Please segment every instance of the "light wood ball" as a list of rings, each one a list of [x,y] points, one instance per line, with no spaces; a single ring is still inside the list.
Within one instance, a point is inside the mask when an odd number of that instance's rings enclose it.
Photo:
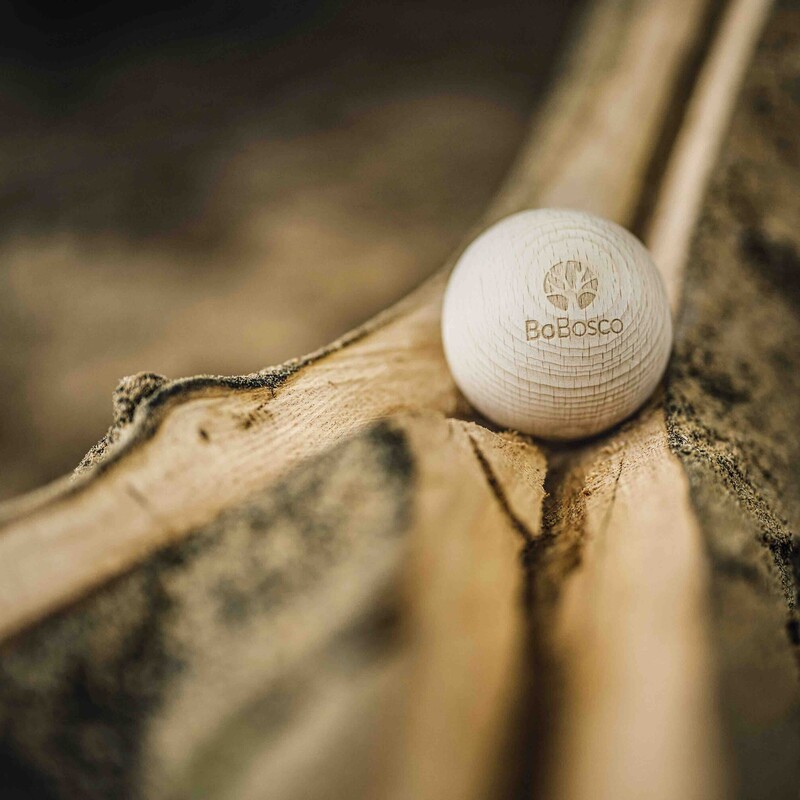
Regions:
[[[453,271],[444,296],[442,330],[445,355],[457,385],[475,408],[498,425],[545,438],[567,440],[591,436],[611,427],[636,411],[657,387],[666,367],[672,343],[672,325],[666,292],[656,265],[640,241],[619,225],[586,213],[568,210],[542,209],[516,213],[486,230],[463,253]]]

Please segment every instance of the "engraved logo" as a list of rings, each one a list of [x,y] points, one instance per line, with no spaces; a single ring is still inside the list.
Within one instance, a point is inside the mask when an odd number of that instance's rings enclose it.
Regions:
[[[571,260],[557,263],[548,270],[544,279],[544,290],[548,300],[555,307],[566,312],[571,306],[576,309],[583,310],[592,304],[596,298],[598,287],[598,280],[589,267],[577,261]]]

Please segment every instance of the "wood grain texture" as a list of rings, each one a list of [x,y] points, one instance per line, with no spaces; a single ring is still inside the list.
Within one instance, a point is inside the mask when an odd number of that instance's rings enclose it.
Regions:
[[[0,540],[0,568],[27,604],[19,614],[7,599],[0,689],[2,767],[49,785],[50,796],[303,797],[787,797],[796,789],[791,733],[797,687],[785,625],[797,555],[774,499],[792,488],[793,417],[772,407],[768,435],[754,432],[766,393],[744,402],[735,371],[742,352],[726,350],[724,330],[708,335],[714,316],[737,310],[735,343],[746,343],[747,302],[732,303],[738,286],[783,282],[768,310],[782,312],[782,327],[796,323],[793,239],[788,235],[796,201],[785,123],[767,149],[751,130],[722,143],[728,120],[705,126],[686,116],[667,175],[696,147],[732,172],[715,191],[738,209],[759,208],[763,224],[749,237],[724,214],[700,230],[707,242],[687,262],[698,293],[668,378],[668,390],[613,434],[582,445],[548,447],[451,416],[473,414],[448,378],[437,336],[442,275],[400,306],[321,354],[245,379],[197,379],[160,385],[121,417],[108,450],[89,460],[73,489],[55,488],[10,510]],[[655,170],[619,153],[655,153],[686,59],[700,38],[705,6],[680,3],[602,3],[593,7],[554,93],[535,140],[487,220],[508,212],[512,197],[529,206],[576,183],[530,183],[524,178],[553,168],[546,132],[595,112],[597,131],[567,126],[586,177],[580,189],[622,223],[631,221]],[[692,103],[702,105],[703,91],[724,87],[723,112],[733,107],[741,61],[749,61],[765,7],[757,1],[735,3],[737,37],[717,33]],[[772,89],[784,115],[794,109],[791,12],[781,12],[756,57],[757,77],[780,67]],[[637,47],[653,47],[651,22],[674,16],[645,96],[620,125],[599,112],[641,81],[631,69]],[[758,171],[773,165],[778,203],[739,177],[751,153],[759,154]],[[659,244],[653,251],[673,291],[682,285],[687,260]],[[762,380],[780,363],[787,341],[778,337],[761,339]],[[63,561],[41,577],[33,569],[44,540]],[[732,273],[741,245],[763,276]],[[676,245],[691,238],[692,216],[674,225]],[[581,155],[594,135],[608,150],[594,159]],[[738,436],[721,419],[734,408]],[[742,508],[751,514],[739,530],[732,526]],[[740,684],[747,679],[760,689],[753,699]],[[609,159],[621,166],[616,178],[605,171]],[[748,102],[762,109],[757,84]],[[759,484],[744,480],[756,466]],[[661,201],[655,219],[670,214]]]
[[[499,780],[504,736],[518,696],[524,625],[522,548],[539,527],[545,461],[537,449],[514,435],[497,436],[476,425],[428,414],[377,424],[204,527],[4,649],[0,663],[0,725],[5,753],[12,742],[29,768],[44,776],[59,796],[91,798],[118,796],[227,798],[481,797]],[[494,480],[508,489],[500,502]]]
[[[656,267],[640,241],[619,226],[587,213],[563,210],[539,209],[517,213],[497,223],[479,236],[462,254],[449,280],[442,309],[442,335],[446,359],[457,384],[472,405],[498,425],[549,439],[581,439],[604,431],[631,415],[649,397],[662,377],[671,348],[672,328],[665,290]]]
[[[559,798],[693,798],[701,800],[725,796],[722,737],[717,717],[711,649],[707,565],[698,526],[690,505],[685,474],[669,448],[663,412],[656,402],[627,427],[609,438],[572,454],[567,469],[581,478],[580,506],[575,508],[575,497],[564,496],[564,513],[572,507],[581,535],[581,566],[562,572],[561,597],[542,641],[560,678],[563,695],[559,716],[547,796]]]
[[[540,560],[559,588],[555,626],[544,621],[536,627],[542,638],[543,660],[550,664],[563,701],[556,703],[560,715],[546,795],[558,797],[793,797],[797,783],[797,741],[789,726],[798,719],[797,678],[791,666],[791,643],[781,631],[783,606],[769,609],[768,599],[785,579],[785,555],[767,570],[751,604],[737,615],[732,604],[720,607],[719,586],[729,568],[709,559],[708,547],[731,547],[737,525],[730,514],[705,517],[706,527],[698,522],[691,499],[701,490],[714,510],[730,504],[728,482],[708,475],[691,489],[679,457],[695,459],[705,448],[718,446],[731,434],[694,427],[691,445],[684,434],[676,451],[674,405],[658,399],[647,411],[608,439],[571,452],[561,464],[560,495],[553,507],[552,528],[566,539]],[[768,7],[762,2],[732,4],[701,75],[692,107],[702,109],[707,92],[714,96],[713,108],[731,110],[743,72],[741,62],[749,62]],[[676,201],[674,177],[666,181],[649,236],[656,261],[674,268],[686,262],[690,232],[697,224]],[[696,190],[697,153],[714,162],[719,156],[729,118],[710,119],[699,111],[686,118],[668,174],[688,176],[690,193]],[[713,355],[697,370],[697,339],[679,354],[670,374],[698,376],[712,370]],[[709,272],[727,283],[732,265],[717,248],[732,231],[711,233],[708,254]],[[725,338],[720,318],[709,315],[708,299],[690,295],[688,302],[700,331],[718,330],[721,343]],[[707,385],[705,398],[697,391],[679,418],[697,402],[701,408],[719,404],[718,390]],[[742,659],[751,665],[749,691],[730,677]],[[756,705],[772,717],[774,728],[769,732],[753,717]],[[753,551],[737,567],[746,572],[762,559]],[[719,649],[719,631],[731,629],[728,652]],[[666,275],[674,290],[682,286],[682,270]],[[582,561],[578,569],[568,543],[578,540]],[[764,627],[743,638],[732,638],[747,624]],[[764,44],[758,58],[768,60],[770,45]],[[731,765],[731,741],[738,749]],[[727,587],[733,598],[741,588]]]
[[[547,785],[549,796],[569,798],[674,797],[726,797],[737,792],[726,757],[730,731],[719,712],[723,693],[714,642],[716,621],[706,540],[692,507],[687,476],[673,450],[662,399],[657,399],[645,412],[604,441],[579,448],[561,465],[563,493],[554,513],[553,527],[574,539],[579,530],[583,564],[578,569],[556,549],[547,568],[563,578],[554,626],[541,626],[545,653],[563,687],[557,738],[552,751],[572,758],[553,758]],[[698,152],[711,162],[717,159],[743,72],[741,63],[749,63],[768,5],[757,1],[733,4],[728,10],[699,79],[691,105],[697,112],[686,116],[647,239],[673,293],[680,290],[686,266],[687,244],[698,221],[677,202],[676,175],[687,178],[689,194],[700,190],[694,168]],[[714,122],[701,112],[707,93],[713,93]],[[792,692],[782,694],[783,709],[793,707]],[[772,796],[760,789],[742,796]],[[793,770],[784,762],[783,775]]]
[[[730,4],[689,103],[660,187],[659,200],[648,223],[645,238],[653,252],[658,254],[658,263],[665,281],[673,313],[678,311],[683,285],[682,277],[689,254],[689,249],[713,167],[717,160],[721,140],[725,135],[740,84],[750,62],[750,55],[772,5],[772,0],[737,0]]]
[[[239,37],[229,25],[216,26],[208,38],[178,47],[139,38],[128,51],[32,75],[23,68],[35,53],[0,73],[0,152],[4,153],[0,208],[0,376],[0,418],[14,421],[0,428],[0,500],[15,496],[70,470],[108,422],[108,394],[119,377],[144,368],[174,377],[202,373],[242,374],[317,349],[410,291],[445,260],[486,207],[524,139],[529,115],[544,89],[579,0],[548,0],[523,9],[516,0],[502,0],[488,11],[482,0],[437,0],[398,5],[392,0],[351,0],[318,16],[314,10],[328,0],[288,0],[295,26],[248,25]],[[185,34],[197,33],[194,10],[185,12]],[[73,88],[69,100],[52,90],[65,82]],[[271,20],[273,5],[248,6]],[[7,36],[17,23],[10,17],[4,26]],[[213,58],[197,58],[211,47]]]
[[[3,507],[0,515],[0,635],[8,635],[127,568],[156,549],[180,537],[299,463],[376,419],[409,409],[426,408],[457,416],[469,413],[444,363],[439,330],[442,292],[450,264],[401,303],[319,352],[254,375],[231,378],[198,377],[169,382],[141,400],[129,423],[114,426],[112,447],[101,446],[76,481],[62,481]],[[702,36],[709,3],[684,0],[626,2],[610,0],[590,6],[550,98],[541,109],[517,164],[487,217],[488,222],[515,210],[554,202],[595,211],[624,224],[639,204],[664,120],[672,115],[672,97],[680,87],[686,65]],[[579,187],[553,166],[572,164],[572,148],[583,169]],[[659,56],[645,83],[634,65],[650,59],[655,48]],[[623,158],[610,176],[607,159],[622,152],[639,156]],[[612,106],[618,109],[612,118],[606,111]]]

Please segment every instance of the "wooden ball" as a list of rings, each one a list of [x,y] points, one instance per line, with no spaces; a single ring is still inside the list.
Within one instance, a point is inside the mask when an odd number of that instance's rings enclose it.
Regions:
[[[542,209],[516,213],[486,230],[462,254],[451,276],[443,299],[442,330],[445,354],[456,383],[475,409],[501,426],[547,438],[567,440],[587,437],[611,427],[636,411],[655,389],[665,370],[671,348],[672,328],[668,301],[661,277],[647,250],[631,233],[611,222],[586,213],[567,210]]]

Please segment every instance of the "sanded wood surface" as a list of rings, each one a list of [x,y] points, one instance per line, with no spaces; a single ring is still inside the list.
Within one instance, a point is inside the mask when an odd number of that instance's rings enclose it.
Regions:
[[[556,752],[575,756],[555,761],[550,789],[555,797],[589,797],[710,798],[727,796],[735,789],[724,765],[726,743],[718,717],[719,687],[711,641],[714,625],[708,566],[699,524],[691,507],[687,477],[671,447],[662,397],[658,397],[642,414],[618,432],[574,452],[561,466],[563,485],[582,487],[578,523],[583,541],[583,568],[568,575],[561,589],[564,599],[544,637],[553,639],[551,656],[566,685]],[[662,270],[676,308],[685,272],[688,241],[696,225],[699,202],[692,203],[716,159],[745,63],[749,62],[769,4],[765,2],[737,2],[729,8],[703,68],[671,159],[646,241]],[[555,525],[575,531],[575,497],[565,493]],[[688,205],[682,205],[681,179],[686,185]],[[790,707],[794,700],[791,692],[783,699]]]
[[[582,567],[567,576],[561,588],[563,598],[546,636],[564,683],[564,698],[554,751],[571,757],[558,759],[553,768],[551,796],[574,798],[592,797],[711,798],[724,796],[723,744],[716,716],[716,682],[711,668],[710,623],[707,572],[700,533],[690,506],[686,476],[669,448],[663,410],[655,403],[626,430],[571,457],[568,469],[581,475],[581,505],[578,513],[582,539]],[[564,509],[574,508],[575,498],[566,497]]]
[[[442,341],[448,365],[457,385],[472,406],[497,425],[552,440],[586,439],[610,428],[638,411],[661,381],[671,351],[672,323],[664,285],[646,248],[630,232],[605,219],[574,210],[534,209],[511,215],[483,232],[462,254],[449,279],[442,306]]]
[[[800,105],[792,93],[800,28],[792,3],[779,3],[761,34],[766,2],[738,0],[709,28],[709,4],[683,2],[609,2],[591,5],[517,165],[486,220],[535,204],[579,206],[632,225],[654,205],[648,237],[681,316],[666,385],[640,415],[605,437],[578,446],[546,447],[518,434],[495,432],[457,393],[444,364],[437,328],[446,268],[407,300],[317,355],[243,378],[133,379],[116,396],[117,423],[85,462],[79,476],[6,508],[0,536],[0,732],[0,765],[31,797],[565,797],[793,797],[798,783],[797,580],[797,415],[775,391],[777,378],[794,387],[800,368],[788,338],[798,326],[796,191],[800,170],[790,138]],[[672,210],[683,180],[693,208]]]
[[[439,332],[441,295],[450,264],[406,300],[322,351],[263,373],[230,379],[197,378],[168,382],[147,396],[113,434],[111,452],[102,444],[86,466],[102,461],[102,468],[7,505],[0,543],[0,631],[10,632],[140,559],[146,553],[184,534],[290,467],[380,417],[415,408],[435,409],[452,416],[468,413],[444,363]],[[551,97],[541,110],[530,138],[487,220],[527,207],[549,204],[587,208],[624,224],[640,200],[651,160],[638,152],[656,156],[662,125],[674,112],[672,103],[709,11],[707,3],[676,0],[659,3],[604,2],[590,8]],[[574,131],[575,158],[586,159],[579,190],[569,202],[558,194],[566,180],[559,171],[531,174],[534,164],[546,169],[571,163],[561,131],[564,124]],[[654,48],[659,51],[658,66],[645,84],[632,65],[651,58]],[[612,176],[607,173],[607,157],[622,152],[629,154]],[[587,192],[606,202],[599,208]],[[48,551],[46,561],[39,557],[40,546]],[[585,151],[599,153],[591,160]]]
[[[51,777],[61,794],[100,798],[130,791],[156,797],[469,797],[490,790],[502,759],[503,736],[519,692],[524,620],[520,555],[526,539],[519,529],[538,531],[545,459],[515,436],[497,436],[474,424],[428,414],[379,424],[174,545],[66,614],[52,618],[3,655],[3,722],[40,770],[59,764]],[[83,758],[67,741],[52,737],[45,719],[67,716],[86,740]],[[514,489],[507,506],[497,502],[487,473]],[[18,704],[31,709],[20,728],[10,715]],[[97,714],[81,722],[87,708],[82,692],[95,699]],[[470,670],[452,670],[447,666],[467,663]],[[440,759],[459,768],[439,770]]]

